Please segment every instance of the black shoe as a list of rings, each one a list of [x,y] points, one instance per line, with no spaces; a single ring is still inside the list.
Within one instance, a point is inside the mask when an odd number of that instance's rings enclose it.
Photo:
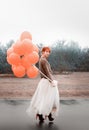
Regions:
[[[42,122],[44,121],[43,115],[41,114],[37,114],[38,118],[39,116],[39,121]]]
[[[49,121],[53,121],[54,119],[52,116],[51,112],[48,117]]]

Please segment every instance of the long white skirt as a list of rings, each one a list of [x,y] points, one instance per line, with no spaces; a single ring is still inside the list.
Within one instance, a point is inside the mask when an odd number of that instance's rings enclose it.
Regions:
[[[60,102],[59,95],[58,87],[57,84],[54,88],[52,85],[47,79],[43,78],[42,78],[39,83],[35,92],[30,103],[30,105],[27,109],[26,112],[29,114],[27,115],[36,114],[34,115],[39,114],[43,114],[43,117],[48,116],[50,112],[54,115],[52,116],[57,116],[58,114]]]

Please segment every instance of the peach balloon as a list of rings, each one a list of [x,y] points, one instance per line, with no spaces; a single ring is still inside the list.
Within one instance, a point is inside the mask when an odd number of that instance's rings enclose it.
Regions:
[[[39,56],[37,52],[33,51],[31,54],[27,55],[27,58],[30,63],[33,64],[37,63],[39,59]]]
[[[20,37],[20,39],[21,41],[25,39],[29,39],[32,40],[32,36],[30,32],[26,31],[24,31],[24,33],[23,31]]]
[[[21,59],[20,59],[19,55],[13,52],[14,53],[12,53],[8,56],[7,57],[7,61],[9,64],[18,65],[21,63]]]
[[[17,66],[12,66],[12,70],[15,76],[17,77],[21,77],[25,76],[25,68],[23,66],[19,65]]]
[[[39,47],[38,49],[37,45],[33,44],[34,52],[35,50],[38,54],[39,52]]]
[[[13,43],[11,47],[15,48],[14,47],[15,43]]]
[[[7,56],[9,56],[12,52],[13,54],[14,49],[13,51],[13,47],[10,47],[7,51]]]
[[[21,58],[21,62],[22,66],[24,66],[27,70],[31,65],[30,60],[29,62],[27,55],[26,57],[25,55]]]
[[[22,48],[22,42],[18,40],[14,45],[13,48],[15,53],[19,54],[20,56],[23,55],[24,55],[24,48]]]
[[[33,78],[37,77],[38,73],[39,72],[37,67],[35,66],[31,66],[31,67],[27,69],[27,75],[29,78]]]
[[[32,52],[34,48],[33,47],[32,41],[28,39],[24,39],[22,42],[21,47],[23,50],[24,54],[31,53]]]

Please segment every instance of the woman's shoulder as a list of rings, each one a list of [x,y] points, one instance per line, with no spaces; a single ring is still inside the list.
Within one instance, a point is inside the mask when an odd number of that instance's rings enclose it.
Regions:
[[[46,58],[41,57],[40,60],[41,63],[43,63],[47,62]]]

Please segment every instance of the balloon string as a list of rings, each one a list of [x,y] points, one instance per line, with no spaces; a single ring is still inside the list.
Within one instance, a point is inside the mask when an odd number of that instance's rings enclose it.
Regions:
[[[39,70],[40,69],[35,66],[44,77],[46,78],[51,82],[53,81],[45,75],[41,70]],[[34,65],[33,64],[33,66],[34,66]]]
[[[41,74],[50,81],[52,82],[52,80],[46,76],[43,72],[38,69]]]

